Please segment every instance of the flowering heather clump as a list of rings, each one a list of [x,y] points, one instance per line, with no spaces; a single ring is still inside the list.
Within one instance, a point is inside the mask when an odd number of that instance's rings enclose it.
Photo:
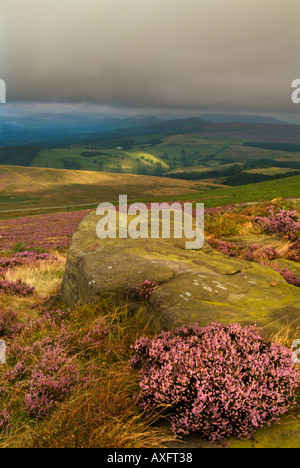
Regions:
[[[296,210],[292,211],[288,210],[281,210],[275,215],[275,207],[271,205],[268,209],[269,213],[269,217],[257,217],[256,219],[257,223],[261,226],[264,231],[268,233],[272,233],[289,234],[295,237],[295,233],[300,233],[300,221]]]
[[[260,249],[260,245],[256,244],[252,244],[254,245],[249,245],[246,251],[244,252],[243,257],[245,260],[249,261],[253,261],[255,260],[255,256],[256,252]]]
[[[15,282],[11,282],[6,280],[0,280],[0,295],[3,294],[16,295],[25,297],[33,294],[34,290],[34,288],[27,284],[19,280]]]
[[[25,376],[28,371],[28,368],[24,359],[23,361],[20,361],[14,366],[5,373],[4,378],[7,382],[12,383],[22,380]]]
[[[289,249],[287,257],[287,259],[292,261],[293,262],[300,262],[300,254],[299,249],[294,249],[294,246],[291,246]]]
[[[4,430],[5,429],[9,429],[10,427],[10,422],[11,416],[9,411],[5,408],[0,412],[0,431]]]
[[[298,252],[290,251],[289,250],[288,257],[287,255],[288,260],[296,262],[300,262],[300,257]]]
[[[264,342],[255,328],[248,326],[244,328],[239,324],[225,326],[214,322],[206,328],[201,328],[196,324],[160,334],[152,340],[143,337],[134,344],[135,354],[132,360],[133,367],[140,368],[140,392],[136,400],[141,409],[147,412],[168,405],[173,433],[180,436],[197,431],[203,437],[214,441],[228,437],[248,438],[256,429],[281,417],[295,401],[295,396],[299,375],[292,361],[291,351],[278,344]]]
[[[17,315],[15,312],[11,311],[7,311],[5,312],[0,310],[0,337],[4,336],[8,337],[12,337],[17,331],[19,331],[22,326],[18,321],[17,319]]]
[[[293,248],[298,251],[299,254],[300,252],[300,238],[296,240],[293,245]]]
[[[95,325],[87,334],[83,339],[82,342],[83,345],[94,346],[102,346],[107,336],[109,335],[109,331],[105,324],[100,321],[100,322]]]
[[[300,239],[297,239],[290,247],[289,249],[288,256],[287,258],[292,261],[296,262],[300,262]]]
[[[277,266],[273,266],[274,270],[280,273],[283,277],[287,283],[297,287],[300,287],[300,277],[296,277],[289,269],[289,268],[282,269]]]
[[[270,246],[265,246],[254,254],[254,257],[256,261],[263,260],[274,260],[280,258],[281,254],[274,248]]]
[[[64,349],[58,345],[47,348],[38,366],[35,366],[28,381],[29,390],[25,397],[25,405],[28,415],[35,417],[37,419],[42,419],[60,402],[71,394],[75,389],[76,384],[79,378],[79,371],[76,365],[70,362]]]
[[[238,247],[236,244],[232,243],[228,243],[224,241],[215,239],[210,239],[208,242],[214,249],[227,256],[232,257],[237,257],[238,255]]]
[[[22,240],[22,243],[29,248],[37,248],[45,250],[52,250],[56,248],[64,249],[68,247],[71,239],[79,223],[89,213],[88,209],[84,211],[61,213],[24,217],[10,220],[0,221],[0,250],[11,249]]]
[[[56,310],[48,310],[44,311],[43,316],[46,320],[48,320],[56,325],[61,323],[65,320],[68,320],[70,317],[71,313],[71,309],[64,310],[58,309],[54,309]]]
[[[33,265],[40,261],[56,261],[57,257],[48,253],[44,253],[40,254],[34,251],[27,251],[23,252],[17,252],[14,256],[10,257],[0,257],[0,272],[6,272],[8,269],[23,265]]]
[[[144,301],[148,302],[149,301],[154,290],[158,285],[159,284],[154,281],[152,282],[148,280],[145,280],[145,281],[137,286],[136,291],[137,295],[141,297]]]

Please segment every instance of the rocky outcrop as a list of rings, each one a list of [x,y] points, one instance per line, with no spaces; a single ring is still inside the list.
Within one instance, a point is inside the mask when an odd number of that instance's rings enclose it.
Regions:
[[[77,303],[85,303],[109,298],[117,304],[127,304],[137,312],[143,309],[140,301],[135,297],[136,287],[145,280],[156,281],[157,285],[146,308],[147,314],[163,329],[168,329],[183,323],[198,322],[202,327],[213,321],[224,323],[234,322],[255,323],[270,330],[277,329],[284,323],[300,324],[300,289],[287,284],[280,274],[269,267],[237,259],[229,258],[212,250],[207,244],[200,251],[189,251],[184,248],[185,240],[172,239],[168,240],[162,239],[116,239],[100,240],[96,234],[96,225],[99,220],[95,213],[91,213],[83,220],[73,238],[68,257],[66,270],[62,285],[62,298],[71,306]]]

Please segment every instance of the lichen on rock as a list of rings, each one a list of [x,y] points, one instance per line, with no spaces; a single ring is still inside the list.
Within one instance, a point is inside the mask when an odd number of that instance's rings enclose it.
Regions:
[[[96,226],[99,219],[95,213],[91,213],[80,224],[73,238],[68,257],[66,270],[62,285],[62,297],[67,304],[86,303],[108,298],[117,304],[128,304],[135,311],[141,307],[134,295],[137,286],[146,280],[157,283],[146,309],[149,316],[161,329],[168,330],[182,324],[197,322],[203,327],[214,321],[225,323],[255,323],[270,330],[275,330],[287,322],[300,326],[300,290],[286,283],[280,274],[269,267],[239,259],[230,258],[212,250],[206,243],[201,250],[190,251],[184,249],[185,239],[112,239],[100,240],[96,233]]]

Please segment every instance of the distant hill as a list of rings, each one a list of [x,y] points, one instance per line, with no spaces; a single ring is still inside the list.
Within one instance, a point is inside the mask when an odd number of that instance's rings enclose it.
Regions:
[[[42,113],[19,117],[0,117],[0,146],[32,145],[46,147],[78,143],[85,139],[113,132],[122,132],[132,128],[144,128],[160,122],[159,118],[151,116],[143,116],[132,118],[117,118],[107,117],[95,114],[82,114],[78,115]]]
[[[223,136],[237,136],[256,141],[284,142],[299,143],[299,126],[282,123],[273,118],[242,115],[217,115],[207,114],[205,119],[197,117],[162,120],[155,116],[140,116],[121,118],[95,114],[60,114],[43,113],[17,117],[6,117],[0,116],[0,146],[14,146],[25,145],[45,147],[56,147],[90,141],[95,139],[127,137],[141,135],[153,135],[158,134],[169,135],[193,133],[211,134]]]
[[[242,123],[223,123],[215,124],[211,123],[197,129],[198,131],[207,136],[231,137],[247,139],[259,142],[292,143],[300,144],[300,129],[299,125],[279,124],[272,124],[266,123],[262,124]]]
[[[273,124],[281,124],[286,125],[290,122],[283,121],[270,117],[242,114],[204,114],[199,117],[211,123],[253,123],[264,124],[268,123]]]
[[[195,117],[187,119],[179,119],[163,121],[157,124],[152,125],[148,127],[124,129],[118,132],[111,132],[111,137],[116,137],[118,134],[122,136],[146,135],[157,134],[173,135],[180,134],[200,134],[204,136],[216,136],[232,138],[233,137],[246,139],[261,142],[300,143],[300,126],[279,122],[274,123],[266,122],[257,123],[235,122],[224,122],[214,123]],[[110,136],[108,131],[107,136]]]
[[[156,133],[170,133],[177,132],[183,129],[192,131],[194,128],[203,127],[208,123],[204,120],[196,117],[184,119],[177,119],[165,121],[152,125],[147,129],[147,132]]]
[[[2,218],[6,214],[1,212],[9,210],[24,210],[39,209],[56,206],[64,207],[74,205],[91,204],[96,205],[101,202],[118,201],[119,194],[127,194],[129,200],[146,199],[163,196],[178,196],[191,193],[196,194],[199,189],[206,189],[214,186],[214,184],[198,183],[187,181],[138,175],[101,173],[93,172],[10,166],[0,166],[0,213]]]

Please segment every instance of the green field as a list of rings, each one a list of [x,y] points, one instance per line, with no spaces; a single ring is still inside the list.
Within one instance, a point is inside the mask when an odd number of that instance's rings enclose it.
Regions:
[[[150,175],[163,175],[181,173],[204,173],[208,171],[224,171],[233,166],[240,166],[241,170],[246,163],[253,162],[254,166],[248,173],[270,175],[283,174],[295,170],[294,166],[288,167],[289,162],[300,162],[300,153],[247,146],[243,144],[250,139],[230,136],[208,136],[193,134],[175,135],[169,136],[161,134],[102,140],[83,145],[74,145],[69,147],[59,148],[40,149],[30,163],[31,167],[37,167],[118,173]],[[268,160],[274,168],[270,167],[261,167],[260,160]],[[222,183],[224,179],[220,178],[216,182]],[[284,163],[286,168],[280,167]]]
[[[259,173],[268,175],[272,175],[283,174],[293,171],[293,169],[291,168],[287,168],[269,167],[271,168],[266,168],[254,169],[246,171],[244,171],[250,174],[259,174]]]
[[[103,201],[116,201],[119,194],[127,194],[130,200],[174,199],[203,201],[209,207],[268,200],[279,197],[300,197],[300,162],[300,154],[298,148],[299,137],[294,128],[272,125],[270,136],[264,126],[242,128],[237,125],[218,127],[220,133],[210,134],[200,130],[192,132],[180,130],[180,134],[171,134],[161,133],[94,140],[84,144],[76,144],[59,148],[42,148],[27,146],[11,148],[0,148],[0,163],[8,158],[11,165],[14,158],[19,161],[19,167],[8,165],[0,165],[0,217],[11,216],[7,211],[18,210],[17,216],[36,210],[81,209],[85,206],[94,206]],[[268,136],[272,143],[259,143],[256,139],[261,138],[266,142]],[[281,139],[284,143],[276,143],[276,136]],[[251,136],[255,142],[251,144]]]
[[[265,182],[221,189],[217,189],[207,192],[200,192],[195,195],[188,195],[171,198],[178,200],[195,201],[204,203],[207,208],[235,204],[257,202],[270,201],[276,198],[300,198],[300,176],[295,176],[284,179]]]

